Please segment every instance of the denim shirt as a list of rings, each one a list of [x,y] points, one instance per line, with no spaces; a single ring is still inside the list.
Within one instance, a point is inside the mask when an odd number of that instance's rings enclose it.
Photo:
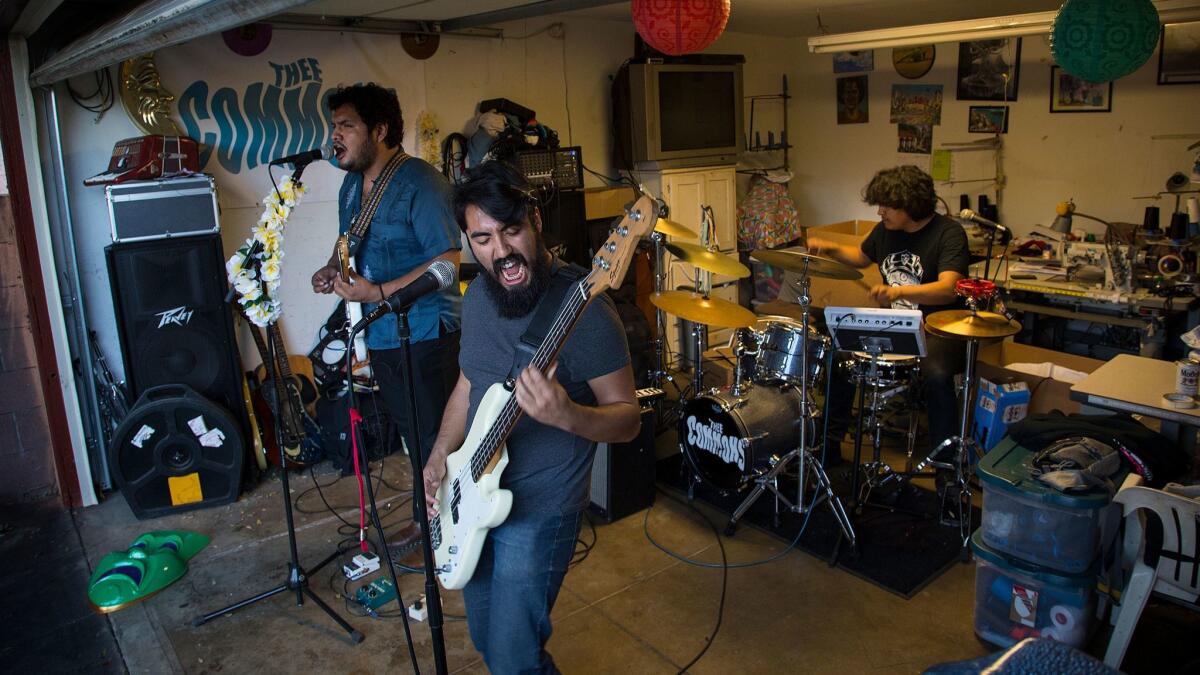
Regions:
[[[374,283],[382,283],[402,276],[449,249],[461,250],[460,232],[451,209],[451,189],[446,180],[427,162],[415,157],[405,161],[388,184],[376,214],[358,251],[355,260],[358,273]],[[435,339],[441,334],[460,330],[461,298],[458,282],[445,290],[427,295],[414,304],[408,313],[413,342]],[[344,234],[362,206],[363,175],[352,171],[345,176],[339,195],[339,232]],[[373,350],[391,349],[400,347],[397,316],[389,314],[367,327],[366,345]],[[362,309],[365,315],[379,304],[363,302]]]

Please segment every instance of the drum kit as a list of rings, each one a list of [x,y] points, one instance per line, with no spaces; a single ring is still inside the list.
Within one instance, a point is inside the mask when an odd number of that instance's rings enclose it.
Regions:
[[[862,279],[860,272],[835,260],[801,251],[754,250],[749,257],[796,275],[797,303],[771,302],[758,306],[769,315],[759,316],[738,304],[709,296],[700,280],[713,273],[745,279],[750,269],[732,257],[691,244],[666,242],[664,235],[695,238],[697,234],[675,222],[660,220],[653,239],[659,264],[652,302],[658,310],[658,378],[667,378],[664,340],[666,313],[691,322],[696,358],[690,386],[679,400],[678,443],[693,477],[688,486],[701,482],[726,494],[749,492],[730,517],[725,533],[732,534],[740,518],[768,490],[774,495],[776,522],[782,509],[802,515],[823,505],[831,510],[852,550],[857,544],[854,527],[844,505],[834,493],[824,467],[815,421],[821,416],[813,395],[822,381],[834,376],[834,343],[809,324],[810,282],[813,277],[841,280]],[[873,440],[873,461],[863,466],[868,489],[890,480],[902,480],[931,467],[953,470],[959,522],[964,543],[969,539],[970,496],[969,479],[970,457],[979,450],[968,432],[976,383],[975,362],[980,342],[1015,334],[1021,326],[1005,317],[978,309],[995,289],[986,282],[968,278],[955,290],[966,298],[970,309],[938,312],[925,317],[924,328],[928,333],[967,341],[967,365],[959,433],[913,467],[917,413],[908,411],[905,472],[892,472],[879,458],[885,411],[896,395],[914,391],[920,359],[916,356],[855,352],[844,366],[860,390],[859,423],[855,459],[857,463],[865,424]],[[732,383],[728,388],[704,390],[704,350],[708,327],[735,329],[730,341],[734,370]],[[699,292],[663,290],[663,259],[666,251],[696,268]],[[794,500],[780,490],[779,477],[794,464],[797,481]],[[934,459],[952,454],[952,462]],[[863,392],[869,392],[869,403],[863,403]],[[815,486],[806,501],[807,486]]]

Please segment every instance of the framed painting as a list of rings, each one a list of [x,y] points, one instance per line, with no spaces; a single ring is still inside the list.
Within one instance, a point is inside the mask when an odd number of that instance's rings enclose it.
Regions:
[[[1017,101],[1021,42],[1020,37],[963,42],[959,43],[959,59],[957,73],[957,89],[956,96],[958,100],[997,101]]]
[[[1181,84],[1200,83],[1200,22],[1164,24],[1160,44],[1158,78],[1158,84]]]
[[[1099,112],[1110,112],[1112,107],[1113,82],[1099,83],[1088,82],[1068,73],[1058,66],[1051,66],[1050,113]]]
[[[987,133],[992,134],[1008,132],[1008,114],[1009,108],[1005,106],[970,106],[968,120],[968,133]]]

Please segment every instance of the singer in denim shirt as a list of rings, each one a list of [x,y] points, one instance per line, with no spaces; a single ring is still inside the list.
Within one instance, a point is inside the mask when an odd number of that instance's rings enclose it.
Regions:
[[[458,267],[461,239],[450,204],[451,192],[448,183],[425,160],[406,157],[383,188],[382,199],[355,257],[357,271],[348,284],[339,277],[336,253],[311,277],[314,292],[333,293],[349,302],[361,302],[364,315],[376,307],[381,299],[399,291],[419,277],[434,260],[444,259]],[[390,416],[399,427],[410,452],[419,452],[422,467],[438,431],[448,396],[456,383],[461,300],[457,282],[446,289],[420,298],[409,310],[413,363],[412,379],[420,438],[409,425],[409,390],[395,315],[385,315],[366,328],[371,367]],[[389,163],[403,157],[403,118],[395,93],[373,83],[340,88],[329,97],[333,149],[338,165],[347,172],[339,192],[339,232],[345,233]],[[392,545],[410,549],[420,532],[412,523],[392,537]]]

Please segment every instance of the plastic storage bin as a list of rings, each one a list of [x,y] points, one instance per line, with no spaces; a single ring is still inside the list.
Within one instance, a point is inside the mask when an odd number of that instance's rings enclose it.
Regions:
[[[1095,625],[1096,601],[1094,591],[1096,575],[1094,568],[1083,574],[1064,574],[1006,556],[989,547],[983,542],[978,529],[971,539],[976,555],[976,598],[974,628],[979,637],[997,646],[1008,647],[1027,637],[1049,638],[1078,648],[1085,643]]]
[[[1103,522],[1119,520],[1119,510],[1111,509],[1111,497],[1103,487],[1089,492],[1068,495],[1036,480],[1032,472],[1034,453],[1007,438],[980,461],[977,471],[983,490],[982,538],[985,544],[1001,553],[1063,572],[1078,573],[1089,569],[1099,552],[1102,540],[1101,532]],[[1111,479],[1118,486],[1126,474],[1124,470]]]

